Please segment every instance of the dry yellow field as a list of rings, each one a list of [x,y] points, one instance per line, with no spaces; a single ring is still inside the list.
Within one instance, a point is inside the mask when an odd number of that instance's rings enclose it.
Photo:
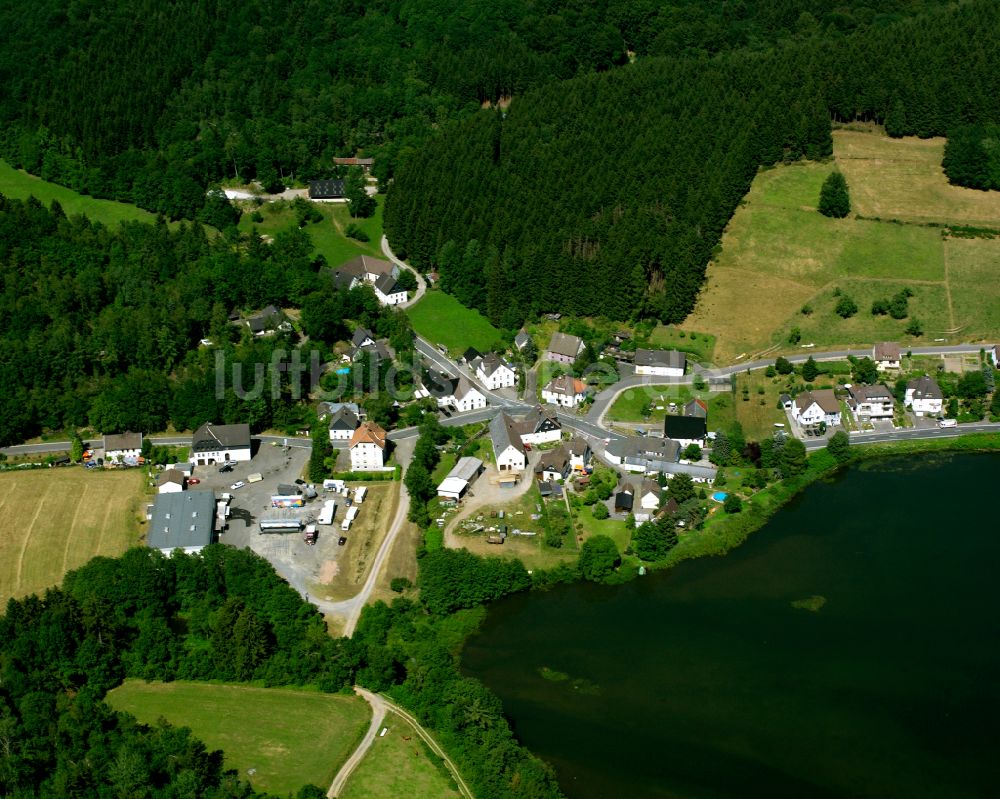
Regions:
[[[800,163],[761,171],[726,229],[718,257],[708,266],[706,283],[684,328],[716,334],[715,360],[725,363],[740,358],[798,349],[787,341],[792,327],[800,328],[801,343],[823,348],[864,345],[880,339],[897,340],[910,345],[940,339],[948,342],[989,339],[1000,334],[1000,291],[994,288],[1000,257],[1000,239],[951,239],[929,221],[1000,229],[1000,192],[987,193],[948,185],[940,166],[944,140],[891,139],[873,132],[834,131],[834,163]],[[836,167],[846,175],[851,193],[852,215],[840,220],[825,218],[815,210],[823,180]],[[909,317],[920,319],[925,333],[919,340],[905,335],[907,322],[870,314],[871,301],[888,297],[905,287],[913,291]],[[845,321],[834,313],[837,289],[855,299],[859,313]],[[808,304],[812,314],[800,312]]]
[[[139,510],[143,494],[142,470],[88,472],[81,468],[62,468],[0,473],[0,603],[6,604],[8,598],[25,596],[59,584],[67,571],[80,566],[96,555],[118,555],[139,541]]]

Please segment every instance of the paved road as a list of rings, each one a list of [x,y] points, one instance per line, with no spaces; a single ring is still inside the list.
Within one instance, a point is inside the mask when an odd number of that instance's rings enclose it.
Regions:
[[[1000,433],[1000,423],[981,422],[977,423],[963,424],[950,428],[911,428],[881,432],[852,432],[848,434],[852,445],[862,445],[872,443],[927,439],[954,438],[972,433]],[[805,443],[807,451],[813,451],[823,448],[826,444],[826,440],[814,440],[806,439]]]
[[[410,266],[395,256],[390,247],[387,237],[384,234],[381,239],[381,249],[384,255],[392,262],[401,268],[413,272],[417,280],[418,288],[412,297],[406,303],[402,303],[397,307],[405,309],[414,305],[421,299],[426,292],[427,288],[427,283],[420,271]]]
[[[335,799],[342,791],[348,779],[363,759],[374,742],[382,726],[388,710],[388,704],[380,696],[358,686],[354,686],[355,692],[369,703],[373,712],[371,723],[362,740],[354,751],[335,776],[327,793],[328,799]]]
[[[0,449],[5,455],[44,454],[69,451],[73,442],[67,441],[48,442],[26,445],[16,445]],[[262,443],[283,443],[287,441],[289,447],[298,447],[311,448],[311,440],[306,438],[266,435],[261,435],[252,437]],[[191,434],[179,436],[161,436],[149,438],[153,446],[189,446],[191,442]],[[90,439],[83,442],[89,448],[99,448],[103,446],[103,439]]]

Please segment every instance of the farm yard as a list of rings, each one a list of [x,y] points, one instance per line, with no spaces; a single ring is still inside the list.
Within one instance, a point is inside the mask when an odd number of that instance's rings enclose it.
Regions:
[[[98,471],[93,473],[80,468],[10,471],[0,475],[0,602],[38,592],[60,583],[64,574],[98,555],[115,556],[140,542],[140,505],[143,494],[143,476],[141,470]]]
[[[187,726],[210,750],[223,749],[226,767],[238,770],[240,777],[252,783],[255,789],[277,796],[295,795],[304,784],[314,784],[326,790],[339,768],[359,743],[371,718],[369,706],[359,697],[243,685],[225,685],[185,682],[155,683],[130,680],[108,693],[106,701],[117,710],[131,713],[144,723],[154,725],[160,717],[177,726]]]
[[[684,329],[713,331],[717,335],[715,356],[721,363],[756,354],[798,349],[798,342],[824,348],[890,339],[910,344],[938,339],[953,341],[994,336],[1000,329],[1000,301],[983,296],[983,288],[994,284],[983,279],[1000,260],[1000,239],[967,239],[945,234],[944,223],[1000,228],[1000,196],[948,185],[940,168],[943,140],[892,140],[872,132],[834,131],[834,160],[830,163],[801,163],[762,170],[725,231],[719,255],[708,267],[706,285]],[[823,180],[837,167],[846,175],[852,198],[852,215],[840,220],[823,217],[815,210]],[[870,314],[873,300],[888,298],[904,288],[912,291],[907,320]],[[833,311],[841,293],[849,295],[859,306],[856,314],[844,320]],[[910,319],[919,319],[925,332],[919,340],[904,333]]]

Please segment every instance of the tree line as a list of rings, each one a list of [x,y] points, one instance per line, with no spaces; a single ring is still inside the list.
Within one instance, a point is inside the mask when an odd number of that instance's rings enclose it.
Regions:
[[[1000,121],[1000,55],[993,45],[1000,33],[1000,16],[994,3],[971,2],[860,30],[838,40],[815,37],[763,52],[729,51],[711,59],[649,58],[620,69],[537,87],[516,98],[507,110],[485,110],[449,126],[400,166],[385,205],[385,229],[398,254],[440,274],[441,285],[503,326],[543,311],[624,319],[645,315],[677,323],[691,312],[706,269],[725,227],[760,166],[806,158],[822,158],[831,154],[831,120],[883,122],[891,135],[944,135],[960,124]]]

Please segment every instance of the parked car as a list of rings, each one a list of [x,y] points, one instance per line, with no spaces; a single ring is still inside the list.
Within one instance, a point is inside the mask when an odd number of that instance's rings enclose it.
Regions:
[[[347,538],[343,536],[340,536],[338,540],[338,545],[342,546],[346,544]]]
[[[225,473],[232,472],[235,467],[235,463],[229,462],[225,462],[219,467],[218,472],[221,473]]]
[[[957,420],[955,419],[946,418],[941,420],[937,425],[941,428],[948,428],[957,426]]]
[[[188,483],[192,485],[196,485],[201,483],[200,479],[195,477],[193,477],[188,479]]]
[[[237,490],[245,486],[247,484],[243,481],[237,481],[236,483],[232,484],[231,489],[232,490]]]
[[[305,485],[306,481],[300,478],[295,480],[294,479],[294,483],[298,485]]]

